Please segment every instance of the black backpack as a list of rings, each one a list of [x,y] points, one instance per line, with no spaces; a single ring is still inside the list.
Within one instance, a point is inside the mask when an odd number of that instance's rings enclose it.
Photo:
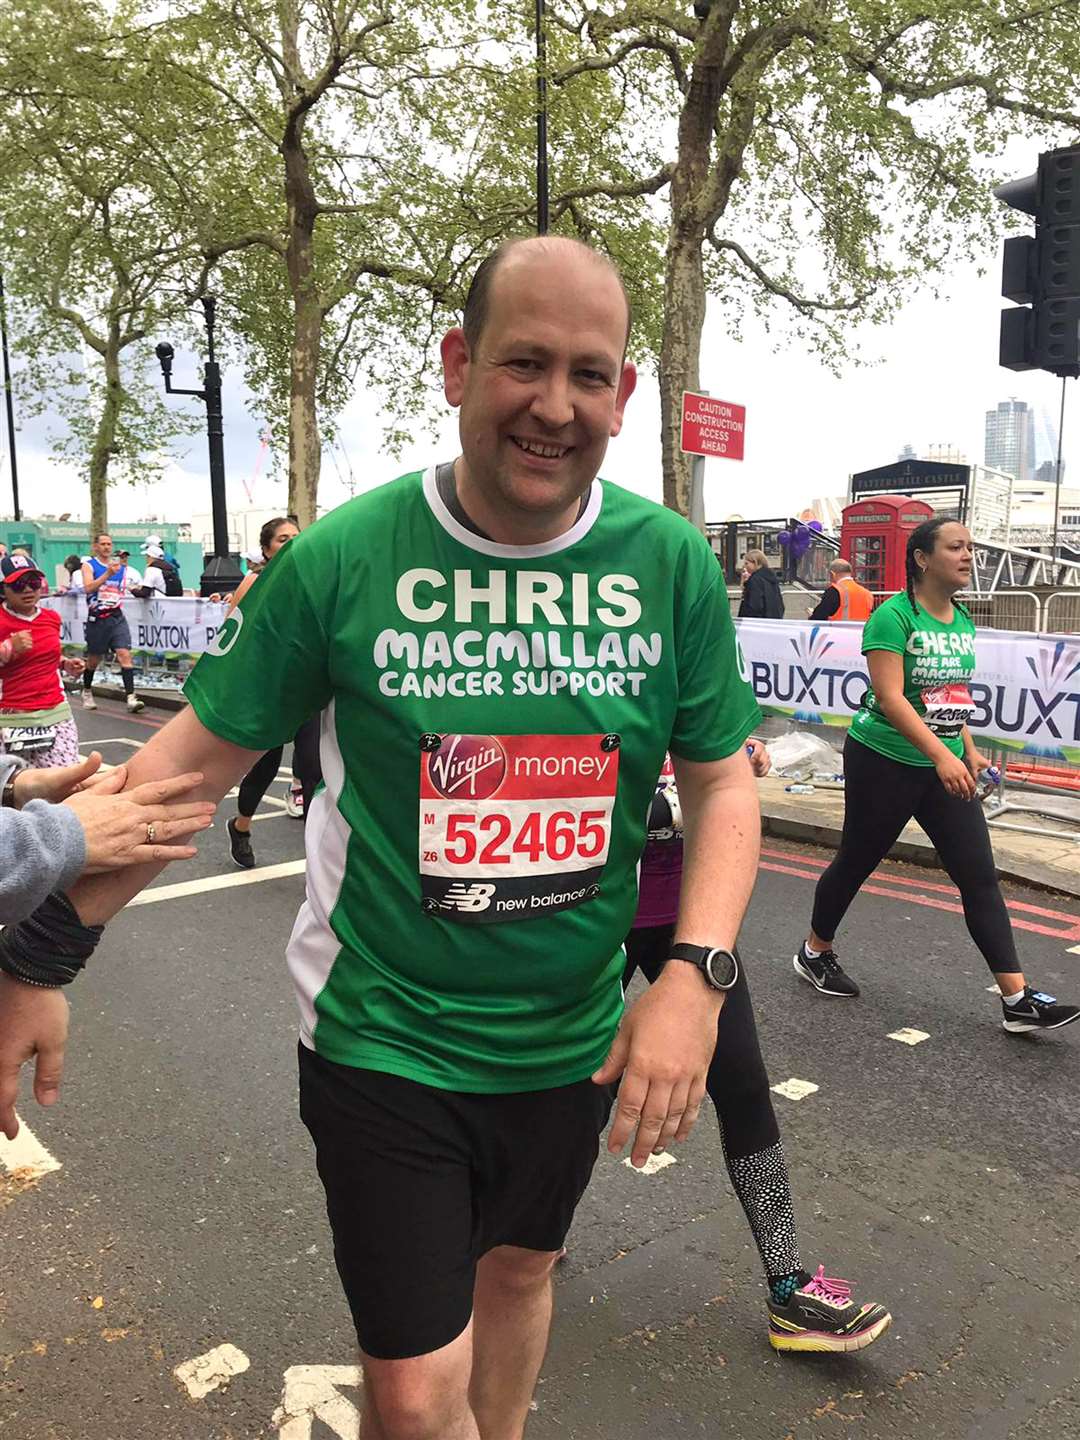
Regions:
[[[163,562],[159,567],[163,574],[165,582],[165,596],[174,597],[183,595],[183,586],[178,571],[172,566]]]

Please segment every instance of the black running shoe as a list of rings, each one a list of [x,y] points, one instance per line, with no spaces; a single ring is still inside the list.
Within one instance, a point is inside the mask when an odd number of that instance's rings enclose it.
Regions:
[[[811,984],[821,993],[836,997],[853,998],[860,994],[859,987],[842,969],[834,952],[827,950],[814,958],[809,955],[804,941],[793,958],[793,967],[796,973]]]
[[[820,1265],[814,1277],[803,1271],[799,1285],[786,1305],[768,1301],[770,1343],[775,1350],[793,1352],[850,1352],[860,1350],[872,1344],[891,1324],[892,1316],[882,1305],[872,1302],[859,1305],[851,1297],[851,1287],[847,1282],[826,1277]]]
[[[252,848],[249,833],[241,832],[236,829],[234,819],[229,819],[227,827],[232,858],[236,865],[245,869],[251,869],[255,867],[256,861]]]
[[[1058,1003],[1055,997],[1027,986],[1022,999],[1012,1005],[1008,1005],[1002,999],[1003,1028],[1010,1033],[1022,1033],[1059,1028],[1080,1018],[1080,1006]]]

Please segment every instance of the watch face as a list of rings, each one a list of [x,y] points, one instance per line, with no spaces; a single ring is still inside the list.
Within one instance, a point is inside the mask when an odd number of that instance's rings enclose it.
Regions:
[[[727,989],[733,985],[737,977],[737,962],[731,953],[721,949],[712,949],[705,962],[705,968],[708,976],[714,986],[719,989]]]

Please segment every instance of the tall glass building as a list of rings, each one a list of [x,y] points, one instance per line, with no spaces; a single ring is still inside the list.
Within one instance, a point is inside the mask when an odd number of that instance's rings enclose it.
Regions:
[[[1035,443],[1034,412],[1025,401],[1011,399],[997,403],[996,408],[985,412],[985,466],[1012,476],[1018,482],[1031,483],[1035,468]]]

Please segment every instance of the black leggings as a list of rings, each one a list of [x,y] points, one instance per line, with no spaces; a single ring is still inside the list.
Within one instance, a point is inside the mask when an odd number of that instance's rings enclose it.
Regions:
[[[278,746],[262,755],[245,776],[239,787],[237,803],[238,814],[250,819],[256,812],[265,794],[276,778],[282,761],[283,746]]]
[[[840,848],[816,887],[812,921],[813,932],[822,940],[831,941],[858,890],[890,850],[908,821],[914,818],[934,845],[944,868],[961,893],[967,929],[994,974],[1020,972],[1011,925],[999,885],[985,817],[979,802],[950,796],[932,766],[915,766],[892,760],[849,736],[844,747],[845,789],[845,817]]]
[[[707,1090],[716,1110],[726,1166],[733,1188],[745,1212],[769,1279],[791,1275],[800,1270],[799,1249],[786,1163],[770,1093],[768,1077],[760,1051],[749,988],[741,961],[738,980],[726,999],[717,1025],[717,1044],[707,1077]],[[623,979],[624,990],[638,968],[652,985],[670,954],[675,925],[632,929],[625,943],[627,962]]]
[[[293,742],[293,771],[303,790],[305,820],[317,787],[321,781],[321,766],[319,748],[320,716],[315,716],[300,727]],[[237,802],[238,813],[248,819],[253,816],[267,791],[276,778],[282,761],[283,746],[279,746],[263,754],[240,783]]]

